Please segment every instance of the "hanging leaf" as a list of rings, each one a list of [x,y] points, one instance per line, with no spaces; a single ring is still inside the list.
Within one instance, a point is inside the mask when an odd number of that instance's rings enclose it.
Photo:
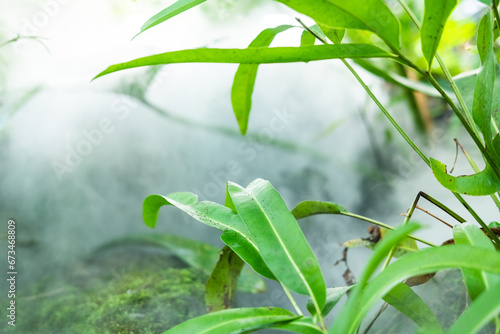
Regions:
[[[258,308],[240,308],[218,311],[194,318],[188,320],[163,333],[166,334],[185,334],[189,333],[204,334],[224,334],[231,333],[235,331],[241,332],[255,330],[262,328],[266,328],[277,323],[291,321],[300,317],[287,310],[279,308],[264,307]]]
[[[242,135],[246,134],[251,106],[251,100],[253,91],[258,68],[259,64],[240,64],[234,78],[231,93],[231,100],[234,113]],[[250,44],[249,47],[268,47],[271,43],[277,34],[295,26],[288,25],[282,25],[275,28],[264,29]]]
[[[492,138],[491,124],[492,104],[495,82],[495,55],[493,49],[493,21],[491,11],[488,11],[483,17],[480,22],[478,31],[477,42],[478,52],[480,56],[482,67],[477,77],[474,92],[474,97],[472,109],[472,113],[474,121],[482,132],[484,140],[487,144],[491,142]]]
[[[326,290],[324,279],[317,260],[298,224],[279,194],[267,180],[258,179],[250,183],[246,189],[236,184],[229,182],[228,189],[234,204],[246,226],[260,253],[267,265],[282,284],[294,291],[301,294],[309,295],[312,299],[316,309],[321,310],[325,302]]]
[[[231,308],[234,297],[236,293],[238,278],[243,267],[244,263],[236,253],[232,249],[226,246],[221,250],[219,259],[206,284],[205,297],[207,312],[213,312]]]
[[[310,201],[303,201],[296,206],[292,211],[292,213],[296,219],[300,219],[314,215],[321,214],[340,214],[348,211],[342,205],[332,202]]]
[[[317,23],[332,28],[346,28],[366,30],[374,32],[392,48],[398,50],[400,46],[400,25],[398,20],[383,1],[379,0],[352,0],[348,1],[342,0],[311,0],[307,1],[297,0],[277,0],[280,2],[297,11],[314,19]]]
[[[421,328],[424,328],[426,331],[442,333],[442,328],[436,316],[429,307],[409,286],[404,283],[399,283],[386,294],[383,298],[385,302],[392,306],[412,320]]]
[[[301,39],[300,44],[301,47],[313,46],[315,44],[316,38],[316,37],[306,30],[304,30],[301,35]]]
[[[436,160],[431,158],[430,165],[433,172],[437,180],[446,188],[454,192],[475,196],[484,196],[493,194],[500,190],[500,181],[496,176],[491,168],[488,164],[483,171],[475,174],[455,177],[448,174],[446,169],[446,165]]]
[[[179,0],[165,9],[161,11],[152,17],[144,23],[139,32],[134,38],[143,32],[163,22],[196,6],[197,6],[206,1],[207,0]]]
[[[446,21],[457,4],[457,0],[425,0],[424,16],[420,33],[422,46],[422,52],[428,63],[428,69],[430,69],[441,38]]]
[[[372,45],[362,44],[343,44],[339,45],[318,45],[307,47],[275,47],[273,48],[261,47],[242,49],[216,49],[208,48],[192,49],[169,52],[140,58],[127,62],[110,66],[104,71],[97,75],[94,79],[115,72],[127,69],[154,65],[180,63],[228,63],[251,64],[305,62],[330,59],[347,58],[375,58],[382,57],[393,58],[396,56]]]

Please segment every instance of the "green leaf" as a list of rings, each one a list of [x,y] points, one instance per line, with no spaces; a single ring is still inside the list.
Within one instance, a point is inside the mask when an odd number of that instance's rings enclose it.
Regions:
[[[100,250],[119,245],[132,244],[142,244],[159,247],[165,249],[179,258],[184,262],[191,267],[200,269],[208,276],[211,274],[219,256],[219,249],[211,245],[194,240],[183,238],[179,236],[167,234],[146,234],[130,236],[117,239],[105,244],[98,249]],[[243,292],[254,293],[265,291],[265,282],[254,271],[247,267],[243,267],[238,284],[238,290]]]
[[[185,334],[189,333],[204,334],[226,334],[235,331],[241,332],[246,331],[269,327],[274,324],[281,322],[287,322],[299,318],[299,317],[287,310],[279,308],[264,307],[258,308],[239,308],[210,313],[205,315],[190,319],[168,330],[163,334]]]
[[[267,180],[258,179],[250,183],[246,189],[236,184],[229,182],[228,188],[233,202],[259,250],[262,257],[268,266],[281,283],[297,293],[308,295],[312,298],[317,310],[321,309],[325,303],[326,293],[325,282],[317,260],[298,224],[279,194]]]
[[[439,44],[446,21],[457,4],[457,0],[425,0],[424,18],[423,19],[420,35],[421,36],[422,52],[428,63],[428,69],[430,69],[431,65]]]
[[[321,214],[340,214],[348,211],[341,205],[333,202],[311,201],[303,201],[296,206],[292,211],[292,213],[296,219],[300,219],[314,215]]]
[[[140,31],[134,38],[143,32],[163,22],[196,6],[197,6],[206,1],[207,0],[179,0],[165,9],[161,11],[146,21],[141,28]]]
[[[289,332],[294,332],[304,334],[322,334],[324,333],[314,322],[312,318],[308,317],[301,317],[301,318],[294,320],[290,322],[285,322],[274,325],[269,326],[269,328],[281,330],[285,330]]]
[[[315,44],[316,38],[316,37],[306,30],[304,30],[301,35],[301,39],[300,44],[301,47],[313,46]]]
[[[251,109],[251,100],[253,91],[258,68],[259,64],[240,64],[235,75],[231,92],[231,100],[234,113],[239,126],[241,134],[245,134],[247,130],[250,111]],[[251,43],[248,47],[268,47],[271,43],[277,34],[295,26],[288,25],[282,25],[275,28],[264,29]],[[310,33],[310,36],[314,38]]]
[[[476,226],[470,223],[456,224],[453,230],[453,236],[456,244],[463,244],[491,250],[496,250],[489,238]],[[473,301],[484,291],[495,284],[499,280],[498,276],[487,273],[483,271],[463,268],[462,270],[465,280],[466,285],[472,301]]]
[[[229,230],[223,232],[221,236],[221,240],[232,249],[247,263],[258,273],[263,276],[272,280],[276,280],[276,278],[269,268],[265,263],[255,245],[249,241],[249,239],[243,236],[239,233]]]
[[[298,12],[313,18],[319,24],[332,28],[346,28],[366,30],[372,31],[387,43],[392,48],[397,50],[400,46],[400,26],[398,20],[383,1],[379,0],[352,0],[348,1],[342,0],[311,0],[307,1],[297,0],[277,0]]]
[[[140,58],[127,62],[110,66],[104,71],[97,75],[94,79],[110,73],[132,68],[162,64],[185,63],[229,63],[252,64],[274,63],[305,62],[330,59],[347,58],[374,58],[383,57],[394,58],[395,56],[373,45],[361,44],[342,44],[340,45],[318,45],[307,47],[275,47],[273,48],[261,47],[242,49],[218,49],[206,48],[183,50],[164,53]]]
[[[482,132],[485,142],[490,143],[492,139],[491,122],[492,104],[495,82],[495,56],[493,50],[493,21],[491,11],[488,11],[481,20],[479,25],[477,41],[478,52],[481,59],[482,67],[477,77],[475,86],[472,113],[474,121]]]
[[[330,333],[354,333],[360,322],[372,307],[395,286],[404,280],[418,275],[435,272],[442,269],[461,268],[466,268],[480,270],[500,275],[500,253],[491,250],[465,245],[449,245],[444,247],[439,247],[427,248],[415,253],[408,254],[404,256],[390,265],[370,282],[365,287],[362,292],[361,298],[352,302],[350,307],[346,306],[337,317],[337,320],[330,329]]]
[[[238,278],[243,267],[244,263],[241,259],[232,249],[226,246],[221,250],[219,259],[206,284],[205,297],[205,301],[208,313],[231,308],[234,297],[236,293]]]
[[[353,286],[353,285],[349,286],[346,286],[330,288],[326,289],[326,301],[324,306],[322,310],[322,317],[326,317],[338,302]],[[312,316],[316,315],[316,311],[313,303],[310,298],[307,303],[307,309]]]
[[[427,331],[442,332],[441,326],[435,315],[428,306],[409,286],[404,283],[399,283],[386,294],[383,298],[388,304],[392,306],[412,320],[421,328],[425,328]]]
[[[495,318],[500,312],[500,298],[497,297],[500,295],[500,281],[484,293],[479,296],[472,304],[449,329],[449,334],[476,333],[489,322]]]
[[[328,39],[335,44],[341,44],[343,38],[345,34],[346,29],[337,29],[328,27],[321,24],[317,24],[318,26]]]
[[[185,192],[171,194],[167,196],[155,195],[148,196],[145,200],[143,206],[143,219],[147,226],[154,228],[158,217],[158,213],[161,207],[165,205],[174,205],[197,220],[207,225],[223,231],[232,231],[239,234],[237,242],[234,242],[235,247],[234,251],[254,269],[258,273],[269,278],[273,277],[263,260],[259,255],[257,248],[250,235],[245,225],[238,214],[230,208],[222,206],[216,203],[203,201],[197,203],[197,196],[191,193]],[[238,247],[235,245],[244,245],[244,247]]]
[[[454,192],[475,196],[481,196],[490,195],[500,190],[500,181],[496,176],[492,168],[488,164],[483,171],[475,174],[455,177],[448,174],[446,169],[446,165],[432,158],[431,157],[430,162],[431,168],[437,180],[446,188]]]

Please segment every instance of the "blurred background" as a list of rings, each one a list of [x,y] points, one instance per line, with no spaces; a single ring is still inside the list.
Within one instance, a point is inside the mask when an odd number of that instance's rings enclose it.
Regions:
[[[220,233],[171,208],[163,208],[155,231],[142,223],[142,202],[147,195],[187,191],[197,193],[201,199],[223,203],[227,179],[245,186],[256,178],[269,179],[291,209],[300,201],[312,199],[342,203],[348,210],[397,226],[419,191],[424,191],[470,219],[455,199],[436,182],[431,172],[390,126],[341,62],[333,61],[259,66],[247,136],[241,136],[230,105],[230,89],[237,64],[186,64],[128,70],[91,81],[93,77],[109,65],[152,54],[195,47],[246,47],[263,29],[296,22],[294,13],[275,1],[212,0],[132,39],[144,22],[173,1],[135,1],[3,0],[0,18],[0,190],[1,250],[7,254],[7,220],[16,221],[17,308],[17,328],[0,323],[0,332],[15,333],[158,333],[203,311],[203,276],[170,246],[147,238],[151,235],[167,234],[179,237],[174,241],[188,248],[186,238],[221,249]],[[411,93],[374,76],[365,62],[355,68],[425,153],[452,165],[456,153],[453,138],[465,135],[441,100]],[[343,241],[368,237],[367,223],[334,216],[308,218],[300,223],[322,266],[329,286],[344,286],[345,264],[333,265],[342,258]],[[463,1],[446,28],[442,46],[453,75],[477,68],[474,21],[483,8],[472,1]],[[267,291],[256,294],[241,291],[235,302],[237,306],[290,306],[278,285],[266,280]],[[419,211],[414,218],[426,226],[416,234],[437,244],[451,237],[451,229]],[[349,266],[354,276],[358,276],[371,251],[362,247],[349,250]],[[302,30],[296,27],[277,36],[272,46],[299,46]],[[489,223],[499,214],[492,203],[472,198],[471,203]],[[418,38],[409,34],[403,47],[421,62]],[[440,277],[421,288],[436,296]],[[353,41],[374,38],[356,31],[347,37]],[[452,223],[451,219],[430,204],[421,205]],[[472,172],[463,156],[458,157],[464,174]],[[394,5],[403,25],[410,23]],[[460,142],[477,156],[465,138]],[[8,291],[6,280],[1,281],[0,290]],[[397,72],[393,64],[379,65]],[[4,275],[8,264],[2,260]],[[8,300],[2,291],[0,300]],[[164,290],[173,285],[180,288]]]

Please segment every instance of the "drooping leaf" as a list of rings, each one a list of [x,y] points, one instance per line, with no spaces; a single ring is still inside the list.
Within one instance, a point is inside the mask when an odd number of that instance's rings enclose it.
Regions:
[[[232,200],[262,256],[267,265],[282,284],[298,293],[308,295],[312,298],[316,309],[321,309],[325,303],[326,293],[325,282],[317,260],[298,224],[279,194],[267,180],[257,179],[244,188],[234,183],[229,183],[228,187]]]
[[[258,68],[259,64],[240,64],[237,70],[234,79],[231,92],[231,100],[234,113],[239,126],[241,134],[246,134],[251,106],[251,100],[253,91]],[[271,43],[277,34],[295,26],[288,25],[282,25],[275,28],[264,29],[250,44],[249,47],[268,47]]]
[[[420,34],[423,54],[428,63],[428,69],[430,69],[441,38],[446,21],[457,4],[457,0],[425,0],[424,16]]]
[[[163,22],[196,6],[197,6],[206,1],[207,0],[178,0],[173,4],[158,13],[146,21],[141,28],[140,31],[134,38],[143,32]]]
[[[296,219],[300,219],[314,215],[321,214],[339,214],[343,212],[348,212],[342,205],[332,202],[310,201],[303,201],[296,206],[292,211],[292,213]]]
[[[236,331],[241,332],[265,328],[278,323],[291,321],[300,317],[287,310],[279,308],[267,307],[261,307],[257,308],[238,308],[220,311],[211,313],[190,319],[168,330],[163,334],[184,334],[188,333],[205,334],[226,334]]]
[[[500,181],[496,176],[492,168],[488,164],[483,171],[472,175],[467,175],[455,177],[448,174],[446,169],[446,165],[436,160],[431,158],[431,168],[437,180],[446,188],[454,192],[475,196],[481,196],[490,195],[500,190]]]
[[[402,256],[408,253],[411,253],[419,250],[415,240],[411,238],[405,238],[396,246],[395,253],[392,255],[397,258]],[[390,230],[384,229],[385,228],[380,228],[380,234],[382,239],[385,237]]]
[[[242,49],[220,49],[206,48],[183,50],[163,53],[140,58],[127,62],[110,66],[105,70],[97,75],[94,79],[115,72],[127,69],[154,65],[180,63],[228,63],[251,64],[279,63],[298,62],[305,62],[330,59],[347,58],[374,58],[385,57],[390,58],[395,56],[373,45],[361,44],[343,44],[339,45],[318,45],[307,47],[274,47],[272,48],[262,47]]]
[[[404,283],[399,283],[386,294],[383,298],[388,304],[392,306],[412,320],[421,328],[425,328],[427,331],[442,332],[441,326],[435,315],[428,306],[409,286]]]
[[[297,0],[276,0],[295,10],[312,18],[319,24],[332,28],[345,28],[358,29],[372,31],[394,49],[399,49],[400,45],[400,27],[399,22],[395,16],[384,2],[380,0],[352,0],[348,1],[342,0],[311,0],[307,1]]]
[[[304,334],[322,334],[324,333],[314,322],[312,318],[308,317],[301,317],[301,318],[288,322],[284,322],[269,326],[269,328],[281,330],[284,330],[288,332],[292,332]]]
[[[322,312],[323,317],[326,317],[338,302],[353,286],[353,285],[349,286],[346,286],[330,288],[326,289],[326,301],[324,306]],[[307,303],[307,309],[313,317],[316,313],[316,309],[315,311],[314,304],[310,298]]]
[[[451,245],[451,246],[427,248],[415,253],[408,254],[404,256],[390,265],[364,287],[362,294],[358,300],[353,300],[353,294],[351,294],[352,306],[348,307],[348,305],[343,309],[330,329],[330,333],[354,333],[360,322],[374,305],[395,286],[404,280],[422,274],[435,272],[442,269],[459,268],[467,268],[485,271],[500,275],[500,253],[491,250],[465,245]]]
[[[250,260],[248,263],[255,271],[265,277],[272,278],[270,271],[262,258],[256,250],[257,248],[240,216],[232,209],[215,203],[206,201],[198,202],[197,196],[191,193],[184,192],[171,194],[167,196],[155,195],[148,196],[145,200],[143,206],[143,219],[147,226],[154,228],[157,220],[160,208],[165,205],[172,205],[180,209],[197,220],[207,225],[223,231],[231,231],[238,234],[238,245],[245,244],[245,248],[235,247],[234,251],[245,261]],[[250,258],[249,254],[252,254]]]
[[[320,29],[329,40],[335,44],[341,44],[341,43],[346,31],[346,29],[337,29],[328,27],[321,24],[317,24]]]
[[[206,284],[205,297],[207,312],[213,312],[231,308],[234,297],[236,293],[238,278],[243,267],[244,263],[241,259],[232,249],[226,246],[221,250],[219,259],[210,276]]]
[[[490,321],[497,317],[500,312],[500,298],[497,297],[500,295],[500,280],[486,292],[480,295],[472,304],[449,329],[449,334],[476,333]]]
[[[219,249],[211,245],[191,239],[184,238],[179,236],[167,234],[143,234],[124,237],[112,241],[101,246],[99,250],[118,245],[137,244],[160,247],[175,255],[191,267],[202,270],[207,277],[211,274],[219,256]],[[242,271],[238,283],[238,290],[243,292],[254,293],[265,291],[265,284],[261,277],[248,267],[245,266]]]
[[[456,225],[453,230],[453,236],[456,244],[463,244],[491,250],[496,250],[489,238],[476,226],[470,223],[465,223]],[[482,293],[487,289],[495,284],[499,279],[498,275],[493,275],[484,271],[464,268],[462,270],[467,288],[472,301],[473,301]]]
[[[472,113],[474,121],[482,132],[485,142],[490,143],[492,139],[491,123],[492,105],[495,81],[495,55],[493,51],[493,21],[491,11],[488,11],[483,17],[480,22],[478,31],[477,42],[478,52],[480,56],[482,67],[477,77],[475,86]]]

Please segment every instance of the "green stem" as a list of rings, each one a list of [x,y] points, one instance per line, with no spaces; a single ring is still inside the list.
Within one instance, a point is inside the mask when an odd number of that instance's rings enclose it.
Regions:
[[[394,230],[395,228],[391,226],[376,220],[356,214],[349,212],[341,212],[340,214],[354,218],[365,221],[369,222],[376,225],[390,230]],[[432,247],[436,247],[438,246],[434,244],[420,238],[416,237],[412,235],[408,235],[408,237]]]
[[[492,10],[494,14],[495,18],[495,19],[497,23],[496,25],[497,29],[500,29],[500,18],[498,10],[498,5],[496,0],[492,0]]]
[[[289,299],[297,314],[297,315],[302,316],[303,316],[303,314],[301,310],[291,294],[288,288],[282,284],[281,284],[283,289],[285,293]]]

